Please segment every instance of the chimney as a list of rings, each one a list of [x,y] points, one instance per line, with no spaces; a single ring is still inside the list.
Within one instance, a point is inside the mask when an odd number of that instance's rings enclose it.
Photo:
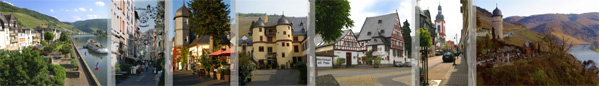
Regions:
[[[268,22],[269,18],[268,20],[268,15],[265,15],[264,22],[264,23]]]

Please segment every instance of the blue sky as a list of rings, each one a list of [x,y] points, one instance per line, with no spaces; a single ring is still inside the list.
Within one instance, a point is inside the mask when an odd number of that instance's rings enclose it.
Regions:
[[[308,0],[238,0],[237,4],[238,3],[242,3],[237,6],[238,10],[238,13],[257,13],[276,14],[280,15],[283,14],[289,17],[306,17],[308,16],[309,8],[309,4]]]
[[[108,0],[0,0],[1,1],[6,2],[20,8],[25,8],[39,12],[56,18],[60,21],[74,22],[74,21],[90,19],[103,18],[108,18],[107,15],[108,9],[109,3],[108,5]]]
[[[575,13],[580,14],[578,13],[596,12],[600,11],[600,10],[597,4],[600,3],[600,0],[543,0],[484,0],[486,1],[478,0],[480,1],[475,1],[475,5],[483,8],[491,12],[496,6],[496,2],[498,5],[498,7],[502,12],[505,18],[511,16],[526,16],[540,14],[553,13],[557,13],[566,14]]]
[[[169,34],[168,40],[171,40],[172,37],[174,37],[174,23],[173,19],[176,11],[177,10],[183,5],[183,0],[172,0],[171,8],[172,8],[169,16],[168,16],[165,18],[169,21],[166,23],[170,23],[170,27]],[[233,18],[235,18],[236,17],[232,14],[236,12],[235,9],[233,9],[235,5],[235,3],[232,4],[233,1],[229,0],[224,0],[222,1],[226,4],[229,4],[229,8],[231,13],[229,15],[233,22]],[[192,1],[190,0],[185,0],[186,4],[185,3],[186,7],[188,7],[190,6],[187,6],[187,2]],[[167,9],[169,9],[169,6],[167,6]],[[233,24],[234,24],[234,22],[230,23]],[[166,4],[168,4],[167,2]]]

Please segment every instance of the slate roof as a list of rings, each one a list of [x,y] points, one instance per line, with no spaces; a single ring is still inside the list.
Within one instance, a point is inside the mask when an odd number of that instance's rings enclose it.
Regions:
[[[247,36],[243,36],[240,38],[239,45],[243,44],[247,44],[247,46],[252,46],[252,38]]]
[[[190,15],[190,11],[186,8],[188,7],[184,7],[186,6],[184,5],[177,10],[174,18],[177,17],[188,17]]]
[[[357,39],[359,41],[369,40],[379,32],[383,29],[383,33],[381,35],[384,37],[391,37],[393,31],[394,25],[399,18],[397,13],[392,13],[388,14],[379,16],[371,17],[367,17],[365,21]],[[367,35],[370,31],[371,35]],[[379,20],[381,20],[381,23],[379,23]]]
[[[316,47],[319,47],[326,46],[334,44],[338,42],[345,36],[350,32],[352,32],[352,30],[350,29],[346,30],[343,30],[342,35],[343,36],[338,37],[335,41],[327,43],[325,43],[325,42],[321,36],[320,34],[315,34],[314,40]]]
[[[496,7],[493,11],[492,16],[502,16],[502,12]]]
[[[306,31],[308,31],[308,28],[305,28],[307,21],[307,17],[285,17],[288,21],[292,27],[293,30],[292,35],[306,35]],[[269,21],[265,23],[265,27],[275,27],[278,23],[278,20],[282,17],[269,17]],[[302,29],[305,29],[303,32]],[[276,19],[277,21],[275,21]]]

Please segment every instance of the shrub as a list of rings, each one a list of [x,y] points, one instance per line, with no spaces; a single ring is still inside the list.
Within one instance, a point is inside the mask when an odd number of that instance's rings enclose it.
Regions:
[[[336,64],[335,62],[336,66],[341,66],[342,64],[342,62],[343,64],[345,59],[343,58],[337,58],[336,60]]]
[[[78,68],[78,65],[76,60],[75,59],[71,59],[71,63],[73,64],[75,68]]]

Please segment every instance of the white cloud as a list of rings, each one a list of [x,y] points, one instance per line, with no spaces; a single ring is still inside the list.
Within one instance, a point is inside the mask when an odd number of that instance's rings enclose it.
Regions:
[[[98,18],[97,15],[91,15],[90,14],[86,15],[88,18],[89,19],[97,19]]]
[[[15,6],[11,3],[6,1],[1,1],[4,2],[12,6]]]
[[[99,6],[104,6],[105,5],[104,2],[99,1],[94,3],[96,4],[94,5]]]
[[[82,11],[86,11],[88,9],[82,8],[78,8],[78,10]]]
[[[73,16],[73,18],[77,21],[82,20],[82,18],[78,16]]]
[[[78,12],[80,10],[76,9],[73,9],[74,12]]]
[[[72,10],[65,10],[66,12],[70,12]]]
[[[50,9],[50,12],[54,12],[54,10],[52,9]]]
[[[91,8],[89,8],[89,11],[93,11],[93,9]]]

